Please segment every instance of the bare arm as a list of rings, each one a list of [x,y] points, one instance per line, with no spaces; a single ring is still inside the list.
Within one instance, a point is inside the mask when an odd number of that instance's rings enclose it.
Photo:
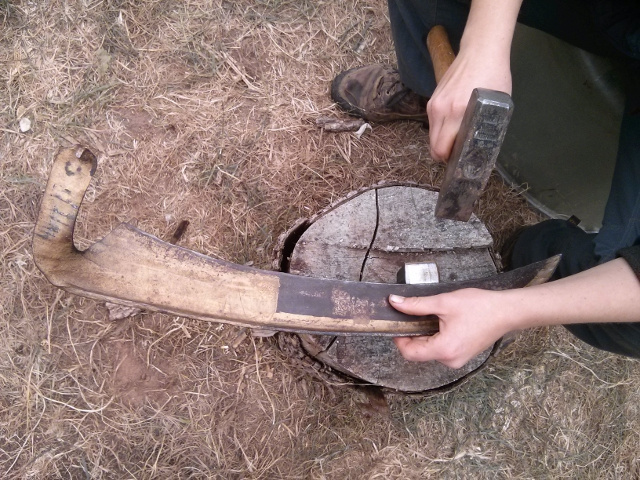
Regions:
[[[473,89],[481,87],[511,93],[510,49],[518,13],[522,0],[473,0],[465,29],[461,41],[460,50],[455,60],[440,82],[427,106],[430,129],[430,144],[433,158],[442,161],[448,159],[466,107]]]
[[[401,337],[393,339],[402,354],[407,360],[418,361],[436,360],[453,368],[459,368],[508,332],[538,326],[583,323],[640,322],[640,281],[627,262],[622,259],[617,259],[575,275],[542,285],[521,289],[496,292],[472,289],[467,289],[431,297],[399,298],[390,297],[390,304],[402,312],[417,315],[434,314],[440,317],[440,332],[430,337]]]

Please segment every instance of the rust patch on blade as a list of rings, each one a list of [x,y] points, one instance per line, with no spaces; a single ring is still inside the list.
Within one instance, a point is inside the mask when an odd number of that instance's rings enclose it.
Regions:
[[[372,316],[375,310],[375,305],[366,299],[356,297],[343,290],[337,289],[333,289],[331,298],[332,302],[332,313],[338,317],[353,318],[355,322],[361,324],[368,323]]]

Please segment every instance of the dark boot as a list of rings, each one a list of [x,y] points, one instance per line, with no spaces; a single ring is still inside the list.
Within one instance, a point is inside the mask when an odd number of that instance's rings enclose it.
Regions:
[[[427,99],[418,95],[406,87],[401,81],[398,71],[391,66],[378,64],[359,67],[342,72],[333,81],[331,87],[331,95],[333,99],[343,109],[351,115],[357,116],[369,121],[384,122],[402,120],[414,120],[423,122],[427,124],[428,120],[426,110]]]

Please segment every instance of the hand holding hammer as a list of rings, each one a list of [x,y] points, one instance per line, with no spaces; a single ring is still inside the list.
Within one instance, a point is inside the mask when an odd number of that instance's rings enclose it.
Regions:
[[[436,216],[440,218],[468,221],[475,203],[485,188],[498,156],[513,110],[513,104],[508,93],[479,88],[473,90],[450,156],[436,207]],[[427,38],[427,46],[433,62],[436,82],[440,81],[455,58],[445,30],[440,26],[436,26],[430,32]]]

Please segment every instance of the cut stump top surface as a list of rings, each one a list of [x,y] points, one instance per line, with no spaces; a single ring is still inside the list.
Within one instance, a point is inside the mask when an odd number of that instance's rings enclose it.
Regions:
[[[298,240],[290,254],[289,271],[294,274],[334,279],[387,283],[396,283],[397,273],[406,262],[433,262],[437,264],[441,282],[473,279],[496,274],[496,269],[489,251],[493,240],[484,225],[474,214],[468,223],[436,218],[434,212],[438,193],[427,187],[400,185],[373,187],[342,201],[313,218],[311,223]],[[346,374],[376,385],[407,392],[422,392],[448,386],[457,382],[482,366],[489,357],[491,349],[486,350],[460,369],[451,369],[437,362],[407,362],[399,353],[390,339],[382,337],[301,335],[302,342],[307,352],[324,363]]]

